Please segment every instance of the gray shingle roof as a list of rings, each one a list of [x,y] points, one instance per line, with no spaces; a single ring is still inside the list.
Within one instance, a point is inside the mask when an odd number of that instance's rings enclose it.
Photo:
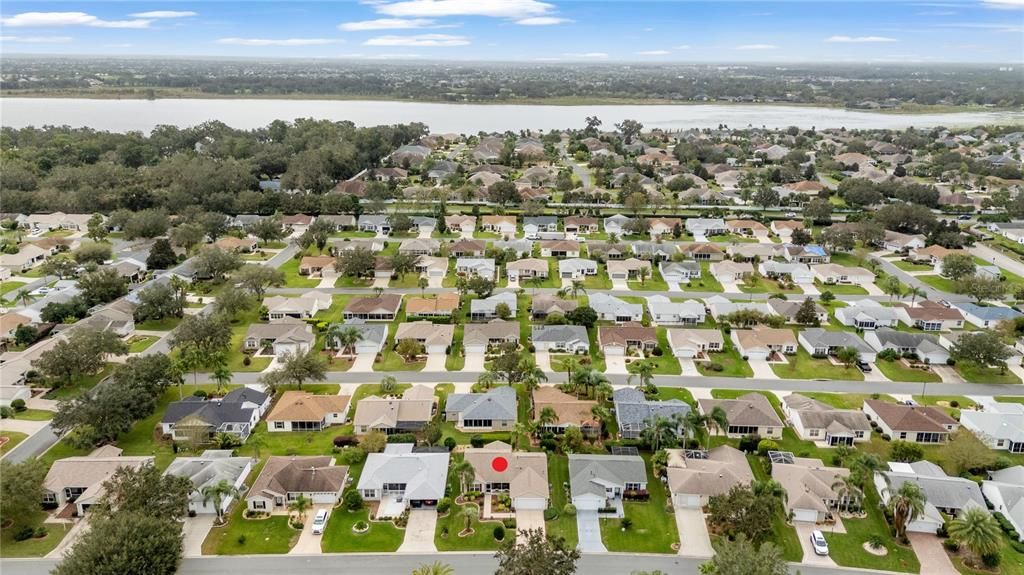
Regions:
[[[646,483],[647,479],[644,461],[638,456],[591,455],[569,454],[569,467],[571,494],[575,497],[584,494],[590,494],[605,497],[605,485],[613,485],[622,486],[626,483]]]
[[[620,388],[614,392],[613,396],[616,418],[620,426],[629,424],[638,425],[644,428],[657,417],[670,418],[676,414],[684,417],[691,411],[691,407],[686,403],[675,399],[664,401],[649,401],[642,392],[635,388]]]
[[[504,386],[494,388],[484,393],[452,394],[448,396],[445,407],[446,416],[450,414],[462,413],[465,419],[515,420],[517,416],[517,399],[515,390],[510,387]]]

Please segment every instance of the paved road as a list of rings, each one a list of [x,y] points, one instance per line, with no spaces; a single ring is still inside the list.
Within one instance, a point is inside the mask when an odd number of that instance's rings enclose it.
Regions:
[[[742,389],[788,391],[829,391],[866,394],[875,393],[920,394],[923,386],[919,383],[828,380],[807,380],[694,376],[654,376],[654,383],[659,386],[670,387]],[[394,376],[399,382],[410,382],[426,384],[445,383],[476,382],[480,372],[378,372],[368,373],[328,372],[327,381],[331,383],[376,383],[386,375]],[[1006,385],[971,383],[928,383],[925,392],[930,395],[1010,395],[1019,396],[1024,395],[1024,385]],[[239,384],[257,383],[260,373],[235,373],[232,382]],[[605,374],[613,385],[629,385],[629,375],[618,374]],[[565,373],[549,373],[549,383],[562,383],[566,378]]]
[[[44,452],[51,446],[58,441],[58,437],[53,431],[50,424],[48,423],[35,433],[29,436],[5,455],[3,459],[12,463],[19,463],[28,459],[36,456]]]
[[[305,575],[372,575],[409,573],[420,565],[440,561],[452,566],[456,575],[480,575],[494,572],[497,565],[493,555],[477,553],[444,553],[423,555],[407,554],[345,554],[300,556],[286,555],[185,558],[178,572],[184,575],[279,575],[283,573],[301,573]],[[584,555],[577,566],[577,572],[589,575],[627,575],[636,571],[659,571],[676,575],[697,575],[703,560],[669,555],[613,554]],[[52,560],[0,560],[0,570],[6,575],[48,575],[57,563]],[[792,564],[790,571],[804,575],[848,575],[852,573],[883,573],[887,572],[820,567]]]
[[[968,249],[972,254],[984,260],[995,264],[1006,269],[1011,272],[1018,275],[1024,275],[1024,263],[1012,257],[981,244],[976,244]]]

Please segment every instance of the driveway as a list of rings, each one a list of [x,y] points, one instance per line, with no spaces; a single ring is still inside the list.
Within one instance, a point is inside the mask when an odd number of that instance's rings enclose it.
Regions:
[[[349,371],[352,372],[372,372],[374,363],[376,357],[376,353],[362,353],[357,354],[352,366]]]
[[[215,518],[215,514],[202,514],[195,517],[185,517],[183,524],[184,556],[189,557],[198,557],[202,555],[202,544],[213,525]]]
[[[473,372],[481,372],[485,371],[484,365],[485,363],[485,353],[471,353],[467,352],[465,355],[465,364],[462,371]]]
[[[758,243],[767,244],[769,244],[774,243],[771,238],[767,235],[759,235],[755,237],[758,241]]]
[[[804,294],[809,295],[820,295],[820,291],[817,286],[812,283],[808,284],[799,284],[798,287],[800,287]]]
[[[629,291],[629,286],[627,281],[622,279],[612,279],[612,289],[614,290]]]
[[[602,542],[601,537],[598,514],[596,510],[578,510],[576,515],[579,540],[579,549],[585,553],[606,553],[607,549]]]
[[[863,374],[865,382],[866,381],[887,382],[891,380],[884,375],[875,363],[872,362],[868,364],[872,371]]]
[[[605,374],[627,374],[629,373],[626,367],[625,356],[618,356],[606,355],[605,359],[606,363],[606,367]]]
[[[737,282],[721,281],[722,288],[724,293],[742,293]]]
[[[959,573],[953,565],[943,547],[940,539],[935,535],[924,533],[908,533],[912,547],[920,562],[921,569],[919,573],[931,575],[955,575]]]
[[[933,372],[940,376],[942,382],[947,383],[965,383],[965,381],[953,367],[946,365],[936,365],[934,364],[930,366]]]
[[[539,350],[535,352],[535,358],[537,366],[546,373],[553,372],[551,361],[550,352],[546,351],[541,351]]]
[[[973,255],[1006,269],[1018,275],[1024,275],[1024,264],[1017,260],[982,244],[976,244],[968,249]]]
[[[397,551],[403,553],[433,553],[437,551],[434,541],[437,519],[437,512],[433,509],[411,509],[403,542]]]
[[[794,521],[795,529],[803,551],[803,564],[821,566],[836,567],[836,563],[828,556],[818,556],[814,551],[810,541],[810,535],[813,530],[820,527],[812,523],[800,521]],[[925,573],[932,574],[922,569],[921,573]],[[827,529],[821,529],[824,533]]]
[[[427,372],[440,372],[447,371],[446,365],[447,355],[436,353],[428,354],[425,367],[422,371]]]
[[[428,288],[443,288],[444,277],[428,276]]]
[[[873,283],[867,283],[865,284],[860,284],[868,293],[869,295],[878,296],[882,296],[886,295],[879,286]]]
[[[756,359],[749,359],[748,362],[752,369],[755,378],[770,379],[780,379],[772,369],[770,364],[766,360]]]
[[[699,376],[700,374],[695,363],[693,359],[687,358],[679,358],[678,361],[680,365],[681,369],[681,375],[686,376]]]
[[[68,528],[68,531],[62,540],[55,548],[44,556],[49,559],[58,559],[63,557],[64,555],[74,544],[90,527],[87,518],[85,519],[80,519]],[[59,529],[53,525],[52,529]]]
[[[701,508],[676,508],[675,513],[675,518],[680,538],[680,544],[679,555],[695,557],[711,557],[714,553],[703,514]]]
[[[524,532],[528,530],[539,530],[543,533],[546,533],[545,522],[543,516],[543,511],[539,510],[516,510],[515,515],[517,532]]]
[[[386,288],[389,286],[390,278],[375,278],[373,283],[371,287],[376,288]]]
[[[316,504],[307,513],[304,522],[304,526],[296,543],[288,553],[290,554],[303,555],[318,554],[322,553],[321,545],[322,535],[314,535],[312,532],[312,520],[321,509],[327,509],[329,513],[333,513],[331,504]],[[328,523],[333,519],[328,516]]]

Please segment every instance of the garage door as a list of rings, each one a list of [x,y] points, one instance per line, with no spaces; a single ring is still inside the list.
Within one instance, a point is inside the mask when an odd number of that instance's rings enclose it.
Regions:
[[[815,522],[817,519],[817,512],[814,510],[798,509],[794,511],[794,520],[798,521],[811,522]]]
[[[701,498],[699,495],[679,494],[674,495],[675,504],[680,507],[693,508],[701,507]]]
[[[544,498],[536,498],[520,497],[515,499],[514,506],[516,510],[544,510],[548,504]]]
[[[751,352],[747,354],[749,360],[765,361],[767,358],[767,352]]]
[[[606,355],[619,356],[624,356],[624,348],[617,346],[609,346],[604,348],[604,352]]]
[[[468,345],[464,347],[466,353],[472,353],[481,354],[486,352],[486,346],[482,345]]]

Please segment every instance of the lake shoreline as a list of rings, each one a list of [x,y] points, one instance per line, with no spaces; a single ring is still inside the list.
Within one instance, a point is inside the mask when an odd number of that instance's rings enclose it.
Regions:
[[[455,106],[558,106],[564,107],[583,106],[643,106],[648,107],[675,106],[764,106],[818,108],[880,114],[911,115],[998,112],[1024,112],[1021,108],[954,105],[922,105],[914,104],[904,107],[885,109],[850,108],[838,103],[822,102],[787,102],[781,101],[763,102],[704,101],[633,98],[602,98],[598,97],[562,98],[528,98],[513,100],[447,101],[439,100],[411,99],[373,95],[321,94],[218,94],[184,91],[170,91],[155,89],[156,93],[151,97],[143,92],[148,88],[137,88],[130,91],[98,92],[86,90],[62,91],[55,90],[37,91],[0,91],[0,100],[10,98],[43,99],[122,100],[128,101],[195,100],[325,101],[347,102],[352,101],[385,102]]]

